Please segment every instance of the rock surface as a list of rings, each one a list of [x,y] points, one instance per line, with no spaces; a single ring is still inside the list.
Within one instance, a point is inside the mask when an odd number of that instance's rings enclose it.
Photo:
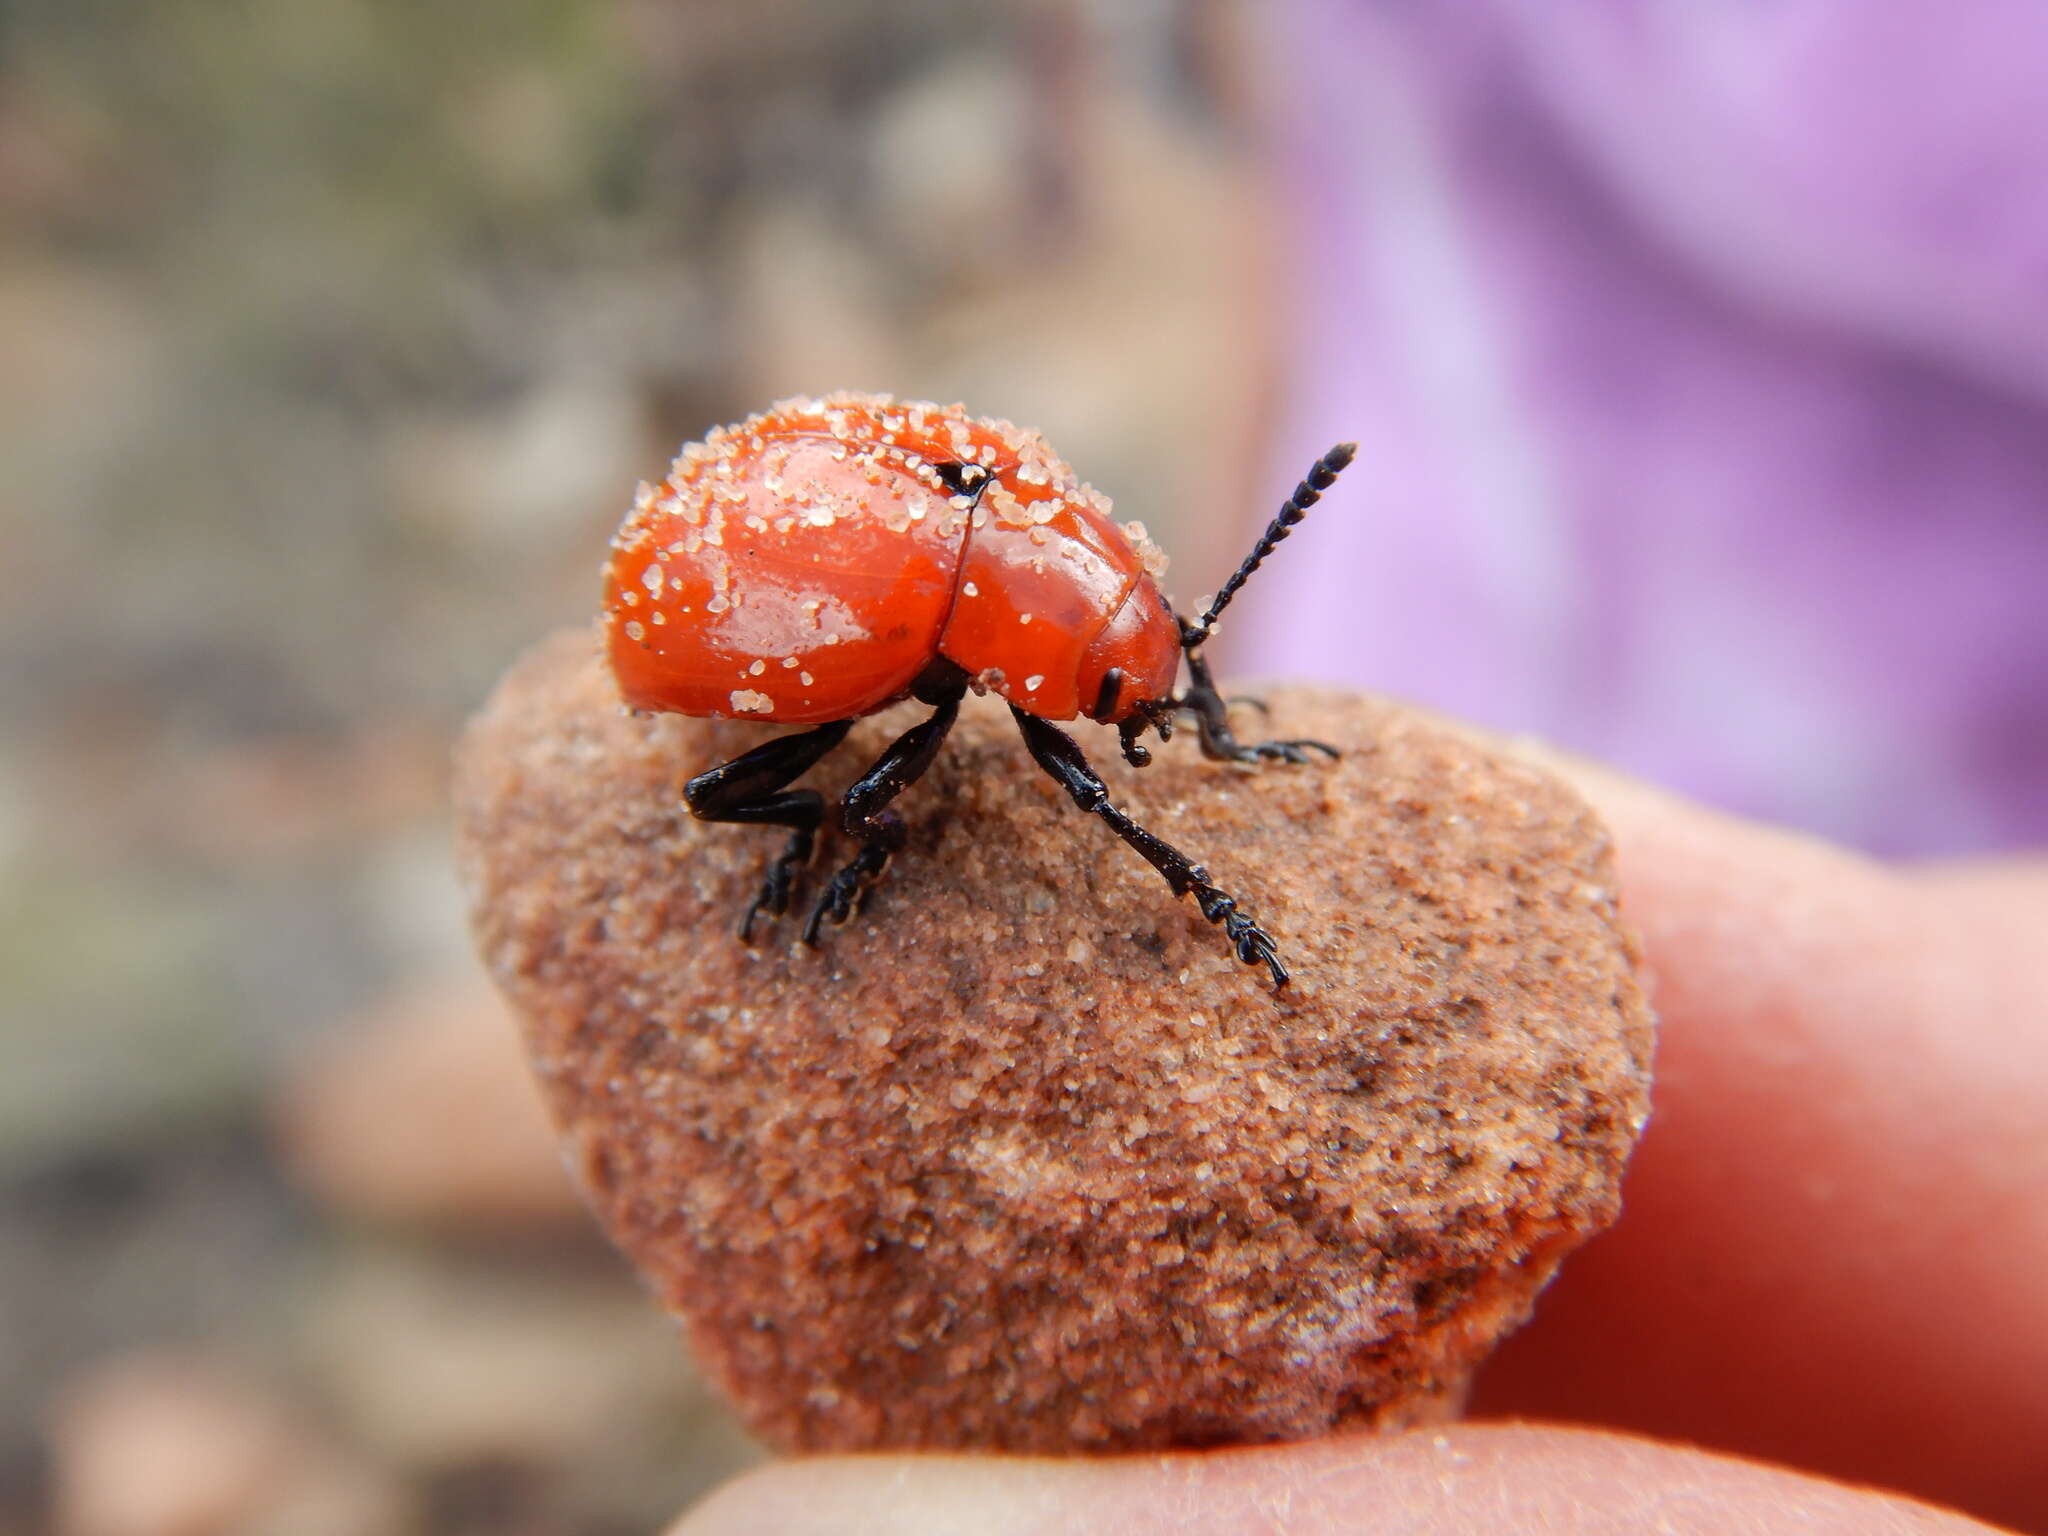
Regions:
[[[1393,704],[1298,689],[1271,695],[1273,735],[1317,735],[1344,749],[1338,764],[1244,770],[1209,763],[1179,738],[1142,773],[1120,764],[1109,733],[1081,730],[1119,805],[1199,859],[1275,933],[1296,979],[1278,994],[1150,870],[1036,771],[996,702],[971,700],[937,766],[900,801],[911,839],[861,914],[813,953],[791,943],[825,870],[848,850],[830,841],[791,913],[749,950],[733,934],[781,831],[697,824],[680,807],[683,779],[775,733],[770,727],[622,714],[589,632],[558,634],[515,667],[466,738],[457,769],[461,853],[484,959],[523,1017],[535,1062],[588,1194],[607,1229],[688,1325],[697,1354],[759,1435],[780,1448],[968,1447],[1041,1452],[1103,1451],[1314,1436],[1339,1427],[1393,1427],[1453,1412],[1472,1368],[1519,1321],[1564,1254],[1615,1218],[1623,1164],[1646,1117],[1652,1026],[1616,901],[1607,833],[1571,791],[1534,769]],[[833,794],[918,714],[914,706],[863,723],[812,778]]]

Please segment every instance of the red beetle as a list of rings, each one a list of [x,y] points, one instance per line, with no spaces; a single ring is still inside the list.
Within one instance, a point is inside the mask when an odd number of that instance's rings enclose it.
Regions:
[[[692,779],[684,790],[689,810],[704,821],[781,824],[793,830],[741,924],[747,940],[757,914],[786,911],[795,870],[810,860],[825,804],[817,790],[787,788],[845,737],[853,720],[914,696],[934,711],[901,736],[842,798],[840,823],[862,847],[825,885],[802,936],[814,944],[823,920],[845,921],[905,835],[889,803],[931,765],[968,688],[1005,698],[1038,765],[1222,926],[1240,958],[1288,981],[1273,941],[1202,868],[1118,811],[1074,740],[1050,722],[1083,716],[1119,727],[1124,756],[1141,767],[1150,757],[1136,738],[1150,727],[1166,740],[1179,713],[1193,715],[1206,756],[1230,761],[1306,760],[1314,741],[1237,742],[1199,646],[1240,585],[1352,459],[1353,445],[1340,445],[1317,462],[1199,622],[1178,617],[1156,584],[1166,562],[1139,524],[1115,525],[1108,500],[1080,481],[1036,433],[968,416],[962,408],[850,394],[787,401],[683,449],[661,486],[644,486],[611,547],[604,612],[610,663],[626,703],[634,709],[807,725]],[[1191,686],[1173,691],[1184,659]]]

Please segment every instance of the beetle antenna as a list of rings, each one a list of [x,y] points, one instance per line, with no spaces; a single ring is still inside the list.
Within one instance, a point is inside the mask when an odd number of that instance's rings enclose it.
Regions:
[[[1261,538],[1194,625],[1182,624],[1182,647],[1189,652],[1206,641],[1220,615],[1251,574],[1304,517],[1356,454],[1356,443],[1341,443],[1321,456],[1268,525]]]

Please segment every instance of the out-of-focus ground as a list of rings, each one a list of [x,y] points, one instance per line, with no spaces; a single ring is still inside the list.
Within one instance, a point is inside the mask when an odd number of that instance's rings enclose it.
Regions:
[[[646,1531],[754,1454],[693,1376],[674,1333],[589,1229],[561,1177],[503,1012],[472,966],[449,858],[444,769],[453,733],[524,644],[591,611],[603,545],[632,492],[685,439],[787,393],[855,386],[952,400],[1032,424],[1175,552],[1183,598],[1214,587],[1256,510],[1247,473],[1269,404],[1248,17],[1229,4],[531,0],[188,0],[152,6],[22,0],[0,7],[0,1253],[0,1533]]]

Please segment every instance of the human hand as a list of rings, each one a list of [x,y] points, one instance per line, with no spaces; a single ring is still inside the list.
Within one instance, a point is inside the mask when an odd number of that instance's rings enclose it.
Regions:
[[[1881,1483],[1991,1519],[2048,1526],[2048,942],[2048,862],[1891,869],[1798,836],[1735,821],[1579,763],[1553,763],[1577,782],[1615,830],[1626,914],[1643,935],[1662,1026],[1653,1121],[1632,1167],[1623,1222],[1572,1261],[1532,1322],[1487,1369],[1472,1406],[1479,1417],[1571,1419],[1602,1429],[1495,1423],[1254,1449],[1084,1461],[895,1456],[781,1461],[739,1479],[683,1519],[674,1536],[819,1532],[1312,1532],[1981,1530],[1973,1521],[1830,1480]],[[1642,1434],[1708,1445],[1758,1462],[1643,1439]]]

